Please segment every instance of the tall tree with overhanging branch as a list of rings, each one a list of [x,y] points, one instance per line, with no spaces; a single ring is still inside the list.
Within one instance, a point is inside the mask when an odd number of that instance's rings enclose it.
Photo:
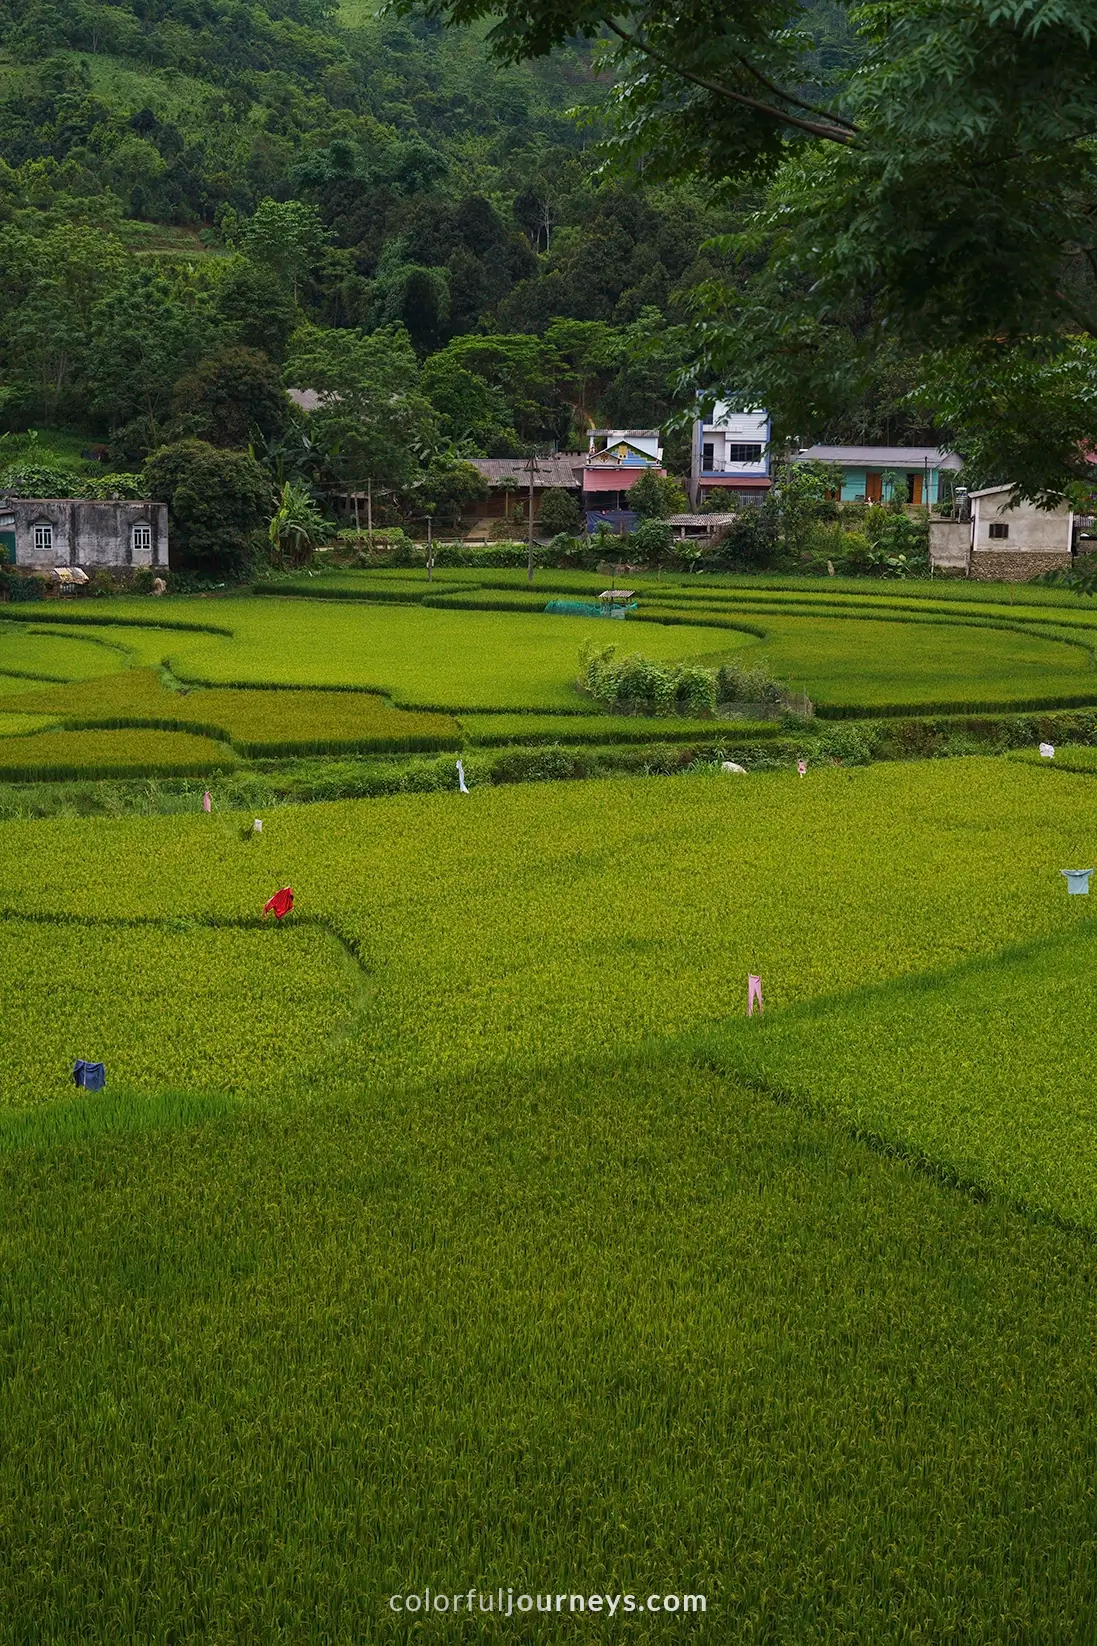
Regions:
[[[854,15],[855,64],[828,96],[805,88],[811,10],[782,0],[748,0],[729,8],[694,0],[426,0],[427,11],[461,23],[491,16],[491,43],[503,58],[540,57],[576,35],[609,40],[616,74],[611,147],[651,177],[699,176],[723,189],[765,190],[742,235],[724,247],[743,256],[742,282],[707,291],[697,330],[696,382],[766,399],[780,434],[804,434],[835,414],[882,348],[917,362],[915,394],[940,396],[961,436],[978,424],[980,460],[991,461],[986,431],[1003,441],[1003,461],[1026,494],[1050,499],[1086,478],[1085,446],[1097,440],[1097,0],[927,0],[863,5]],[[1052,415],[1056,439],[1019,438],[1010,421],[1017,383],[1027,377]]]
[[[309,429],[331,455],[341,481],[352,490],[366,487],[405,488],[420,470],[419,454],[434,440],[437,418],[419,386],[419,365],[407,334],[399,327],[386,327],[367,335],[357,331],[305,327],[295,334],[284,373],[287,385],[319,392],[320,406],[310,414]]]

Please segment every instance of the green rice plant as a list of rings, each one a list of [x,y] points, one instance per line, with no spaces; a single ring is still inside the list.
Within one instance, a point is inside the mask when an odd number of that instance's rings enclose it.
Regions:
[[[589,633],[604,635],[605,625],[600,619],[563,621],[546,616],[472,611],[443,611],[397,605],[327,604],[272,600],[239,602],[231,614],[239,626],[231,640],[196,638],[171,646],[169,654],[176,677],[196,684],[347,685],[373,687],[403,706],[472,711],[497,708],[583,708],[583,700],[573,685],[575,649]],[[738,634],[702,627],[691,630],[687,638],[654,628],[644,644],[657,657],[725,657],[744,641]]]
[[[942,1187],[816,1120],[677,1059],[622,1056],[383,1091],[349,1073],[296,1109],[147,1099],[147,1130],[135,1101],[116,1131],[89,1135],[86,1103],[40,1119],[3,1155],[5,1399],[0,1406],[5,1628],[13,1639],[291,1639],[309,1646],[401,1636],[389,1596],[477,1594],[704,1594],[704,1619],[638,1611],[636,1634],[661,1643],[699,1632],[724,1642],[927,1640],[1085,1640],[1097,1603],[1092,1564],[1078,1556],[1093,1536],[1092,1246],[1069,1233]],[[469,1638],[610,1639],[600,1618],[568,1613],[461,1620]]]
[[[228,744],[185,732],[140,729],[100,730],[49,730],[0,740],[0,781],[12,783],[94,777],[175,775],[202,776],[231,765],[235,757]]]
[[[135,1095],[169,1089],[254,1096],[275,1094],[284,1081],[298,1079],[322,1058],[324,1047],[351,1027],[363,981],[336,941],[316,925],[221,930],[183,920],[156,925],[30,921],[0,917],[0,971],[5,977],[5,1056],[0,1067],[0,1109],[19,1110],[59,1102],[72,1092],[71,1071],[77,1057],[106,1063],[109,1084]],[[246,977],[248,1004],[241,1012],[236,990]]]
[[[262,907],[270,877],[299,889],[303,907],[328,919],[361,954],[374,982],[371,1011],[357,1043],[371,1083],[493,1066],[527,1067],[611,1045],[671,1037],[743,1010],[746,972],[760,969],[775,1008],[957,962],[1061,929],[1065,909],[1057,869],[1088,861],[1093,812],[1087,784],[1055,782],[1017,762],[983,758],[846,767],[812,764],[804,781],[792,771],[610,779],[598,784],[513,781],[533,770],[513,753],[486,749],[465,759],[473,793],[457,794],[455,767],[443,757],[430,762],[429,788],[448,780],[449,792],[395,793],[388,799],[276,808],[257,843],[241,844],[213,781],[214,816],[16,821],[1,824],[0,906],[23,912],[241,918]],[[598,749],[531,749],[547,779],[557,767],[596,769]],[[614,750],[614,755],[666,771],[658,748]],[[677,761],[691,752],[681,744],[667,751]]]
[[[456,793],[452,758],[423,761],[451,790],[264,811],[264,832],[242,840],[236,775],[212,781],[213,812],[148,818],[57,818],[0,823],[0,973],[5,979],[5,1059],[0,1070],[0,1210],[5,1228],[0,1439],[5,1626],[12,1639],[374,1639],[393,1592],[690,1592],[707,1595],[706,1628],[719,1640],[1085,1640],[1097,1601],[1090,1562],[1097,1421],[1091,1397],[1094,1207],[1088,987],[1097,933],[1057,870],[1087,864],[1095,835],[1089,786],[994,758],[761,773],[515,787],[490,781],[493,761],[575,763],[597,749],[472,750],[470,795]],[[65,1083],[76,1055],[107,1061],[107,1092],[79,1096]],[[258,914],[273,888],[290,883],[298,906],[285,926],[264,928]],[[764,977],[767,1017],[744,1020],[747,971]],[[573,1616],[539,1618],[537,1639],[574,1640]],[[644,1636],[679,1640],[682,1619],[649,1615]],[[476,1633],[507,1639],[515,1623],[495,1618]]]
[[[776,676],[805,691],[823,715],[855,717],[914,712],[992,712],[1008,708],[1086,705],[1097,701],[1097,675],[1092,656],[1097,627],[1074,609],[1016,611],[993,602],[906,599],[902,607],[889,597],[779,590],[779,602],[765,583],[745,592],[729,579],[716,600],[709,584],[684,598],[679,587],[671,600],[642,593],[641,609],[627,620],[644,628],[636,648],[658,663],[697,664],[710,668],[754,650]],[[559,619],[530,610],[444,610],[409,604],[234,598],[217,602],[218,624],[209,623],[210,603],[190,598],[165,601],[117,600],[110,603],[110,626],[89,624],[90,603],[64,615],[64,627],[125,645],[135,661],[158,665],[169,659],[179,677],[196,684],[367,688],[390,696],[401,705],[454,710],[582,708],[582,700],[571,682],[575,646],[586,640],[605,645],[605,625],[596,619]],[[497,597],[523,606],[528,596],[502,588]],[[468,584],[473,602],[486,592]]]
[[[744,1020],[699,1041],[696,1054],[726,1073],[830,1116],[962,1182],[997,1191],[1014,1201],[1097,1230],[1097,1149],[1092,1120],[1092,1070],[1088,1051],[1097,1033],[1097,1010],[1084,983],[1097,961],[1097,929],[1085,915],[1088,903],[1068,896],[1056,865],[1044,872],[1048,896],[1061,900],[1062,935],[872,989],[862,988],[755,1020]]]
[[[48,714],[39,714],[15,712],[7,713],[0,711],[0,737],[24,734],[49,728],[57,724],[57,718]]]
[[[45,680],[66,681],[100,676],[122,668],[127,660],[124,648],[79,632],[74,629],[51,631],[29,624],[0,620],[0,691],[8,694],[16,690],[30,689]]]
[[[229,740],[242,755],[260,757],[381,750],[393,752],[459,747],[460,735],[456,722],[446,715],[395,710],[376,695],[355,691],[166,690],[153,670],[133,670],[102,680],[49,688],[0,701],[0,707],[59,715],[68,729],[140,727],[181,728],[198,735]]]

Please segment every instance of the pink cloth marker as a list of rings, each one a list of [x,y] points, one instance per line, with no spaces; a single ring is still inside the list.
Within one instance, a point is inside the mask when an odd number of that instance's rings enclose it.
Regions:
[[[204,792],[203,799],[203,811],[210,814],[212,805],[211,796],[208,789]]]
[[[760,1014],[764,1012],[762,993],[762,981],[759,975],[748,974],[748,1015],[754,1015],[755,1005]]]

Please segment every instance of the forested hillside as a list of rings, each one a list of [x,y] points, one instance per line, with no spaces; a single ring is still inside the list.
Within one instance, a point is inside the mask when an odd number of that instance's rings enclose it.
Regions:
[[[486,54],[483,26],[460,31],[431,20],[380,18],[359,4],[339,14],[312,0],[161,5],[8,1],[0,10],[0,267],[0,413],[10,427],[66,425],[112,441],[115,458],[132,466],[171,433],[180,379],[227,348],[251,348],[281,367],[298,328],[404,329],[418,364],[432,356],[422,388],[435,414],[430,438],[497,456],[576,438],[595,416],[648,425],[670,410],[688,293],[715,270],[702,242],[729,220],[698,192],[645,189],[599,172],[591,120],[605,94],[585,45],[534,65],[503,66]],[[489,348],[467,344],[471,334],[502,339]]]

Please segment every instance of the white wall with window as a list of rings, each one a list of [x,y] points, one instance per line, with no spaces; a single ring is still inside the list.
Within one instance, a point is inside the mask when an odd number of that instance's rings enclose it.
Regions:
[[[760,478],[769,474],[767,447],[770,436],[770,421],[765,411],[733,411],[726,402],[717,402],[710,420],[699,422],[696,427],[696,471],[701,479],[726,475]]]

